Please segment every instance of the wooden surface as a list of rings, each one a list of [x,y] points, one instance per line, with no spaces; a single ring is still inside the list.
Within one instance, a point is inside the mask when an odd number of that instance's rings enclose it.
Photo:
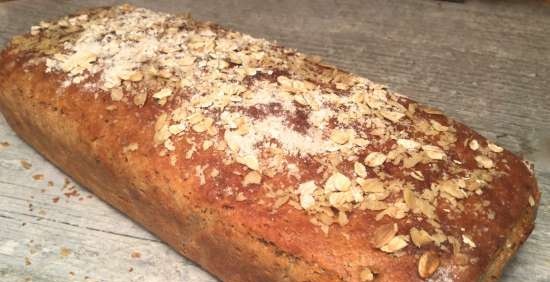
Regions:
[[[468,1],[464,4],[433,1],[253,1],[209,1],[128,1],[140,6],[175,13],[190,11],[196,18],[210,20],[259,37],[275,40],[306,53],[319,55],[329,62],[378,82],[388,84],[394,89],[421,102],[443,109],[447,114],[466,123],[484,135],[533,162],[543,195],[535,231],[506,269],[503,281],[550,281],[550,5],[532,1]],[[65,176],[19,140],[0,116],[0,142],[7,141],[11,145],[0,150],[0,281],[216,281],[212,277],[178,255],[146,231],[81,188],[64,185]],[[0,3],[0,46],[12,36],[27,31],[33,23],[63,15],[84,7],[113,4],[119,1],[11,1]],[[19,160],[27,160],[33,165],[30,169],[24,169]],[[43,174],[44,180],[33,180],[32,175]],[[54,181],[53,187],[48,187],[48,180]]]

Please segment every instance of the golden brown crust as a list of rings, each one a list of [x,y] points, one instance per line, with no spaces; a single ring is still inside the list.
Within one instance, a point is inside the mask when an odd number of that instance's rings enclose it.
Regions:
[[[191,100],[188,77],[179,78],[186,87],[174,86],[170,75],[157,71],[154,77],[113,74],[107,68],[95,70],[93,66],[101,64],[99,55],[75,51],[80,61],[74,64],[61,46],[61,42],[75,45],[87,22],[132,12],[133,7],[92,10],[85,15],[62,20],[54,27],[47,23],[33,29],[34,35],[16,38],[0,59],[0,109],[14,130],[27,142],[94,193],[153,232],[180,252],[225,281],[357,281],[370,278],[369,272],[378,281],[420,281],[419,271],[431,281],[491,281],[498,277],[506,262],[532,230],[536,210],[540,197],[533,175],[520,159],[488,141],[463,125],[360,78],[320,64],[292,51],[262,41],[249,44],[281,62],[273,67],[264,59],[251,71],[242,64],[221,63],[229,71],[244,69],[245,77],[239,85],[250,92],[268,90],[292,92],[297,103],[289,110],[280,105],[260,103],[248,107],[240,100],[228,105],[249,119],[248,130],[260,134],[263,129],[257,126],[269,116],[277,127],[277,118],[284,118],[291,129],[275,128],[294,136],[309,136],[316,126],[304,121],[315,111],[307,93],[297,88],[318,90],[338,101],[347,97],[354,91],[366,97],[364,112],[360,116],[346,115],[327,106],[326,110],[339,115],[318,136],[324,141],[306,149],[302,144],[277,140],[286,171],[271,171],[264,158],[269,150],[261,149],[259,155],[228,154],[232,147],[217,149],[217,144],[227,140],[221,132],[242,130],[208,125],[208,117],[217,123],[219,112],[210,111],[198,122],[189,121],[186,132],[170,120],[163,131],[168,116]],[[211,30],[204,36],[229,36],[230,32],[214,26],[185,19],[170,19],[186,30]],[[436,254],[438,268],[419,270],[419,258],[428,252]],[[347,200],[335,196],[362,186],[359,199]],[[339,153],[325,153],[319,144],[335,147]],[[387,98],[382,106],[370,96]],[[293,154],[295,150],[306,150],[310,155]],[[346,119],[360,118],[344,127]],[[232,40],[239,43],[242,35],[236,34]],[[350,139],[358,144],[348,150]],[[76,22],[59,28],[60,22]],[[346,156],[334,164],[334,156]],[[329,220],[322,211],[333,213]]]

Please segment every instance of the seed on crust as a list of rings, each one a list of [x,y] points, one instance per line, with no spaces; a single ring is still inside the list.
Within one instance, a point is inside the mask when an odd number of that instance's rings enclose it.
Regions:
[[[455,198],[460,199],[465,198],[469,195],[459,186],[459,182],[454,180],[445,180],[447,181],[442,181],[438,186],[440,190],[441,191],[446,193],[450,195]]]
[[[426,180],[425,179],[423,173],[420,171],[412,171],[411,173],[410,171],[410,176],[417,180],[422,181]]]
[[[409,209],[414,210],[416,207],[416,197],[414,192],[409,188],[404,188],[403,191],[403,198],[406,204]]]
[[[330,205],[336,208],[339,208],[343,206],[346,202],[350,201],[348,195],[351,195],[347,192],[333,192],[332,194],[331,192],[328,198]]]
[[[348,224],[349,222],[349,220],[345,212],[343,211],[339,211],[338,216],[338,222],[340,226],[344,226]]]
[[[413,140],[407,139],[398,139],[397,142],[397,144],[403,147],[408,150],[415,150],[419,148],[420,148],[421,144]]]
[[[247,186],[253,184],[260,184],[262,180],[262,175],[255,171],[252,171],[245,175],[245,176],[242,182],[243,186]]]
[[[535,201],[532,195],[530,195],[528,199],[529,204],[531,207],[535,206]]]
[[[462,236],[463,242],[472,248],[475,248],[476,246],[475,242],[473,240],[469,235],[463,234]]]
[[[366,267],[362,270],[360,274],[360,280],[361,282],[372,281],[374,280],[374,275],[370,268]]]
[[[287,194],[277,199],[273,204],[273,209],[275,210],[279,208],[288,202],[290,198],[291,197]]]
[[[205,150],[207,150],[214,145],[214,142],[211,140],[205,140],[202,145],[202,149]]]
[[[247,198],[244,194],[243,192],[239,192],[236,197],[236,201],[242,202],[240,201],[245,201]]]
[[[475,151],[479,149],[479,144],[477,140],[475,139],[472,140],[468,143],[470,144],[468,144],[471,150]]]
[[[139,147],[138,143],[132,143],[128,144],[129,145],[123,147],[123,153],[132,152],[132,151],[136,151]]]
[[[493,161],[489,158],[485,156],[481,155],[479,155],[475,157],[475,159],[479,167],[489,169],[493,167],[494,165]]]
[[[313,196],[314,191],[318,188],[317,185],[315,185],[314,181],[310,181],[302,183],[301,183],[298,188],[298,192],[300,195],[300,206],[304,209],[308,209],[315,205],[315,200]]]
[[[135,82],[141,81],[143,78],[143,73],[139,71],[136,71],[132,73],[128,78],[128,80]]]
[[[142,107],[145,103],[147,99],[147,94],[145,93],[139,93],[135,95],[133,99],[134,104],[140,107]]]
[[[110,93],[112,101],[118,101],[122,100],[123,96],[123,92],[121,88],[113,88]]]
[[[397,233],[398,229],[398,227],[396,223],[390,223],[379,226],[374,232],[371,240],[371,242],[375,248],[380,248],[387,244],[388,243],[394,238]]]
[[[419,248],[432,242],[433,240],[429,233],[426,231],[422,229],[418,229],[414,227],[410,229],[410,236],[412,241],[415,246],[419,247]]]
[[[187,125],[184,123],[179,123],[171,125],[168,128],[169,132],[173,135],[176,135],[182,132],[186,129]]]
[[[361,179],[358,178],[357,181],[358,183],[361,187],[364,192],[371,193],[382,193],[386,191],[384,185],[384,184],[381,180],[377,178],[373,178]]]
[[[397,123],[401,118],[405,116],[405,114],[397,112],[387,111],[382,111],[380,112],[383,117],[393,122],[393,123]]]
[[[408,245],[408,243],[405,239],[405,236],[401,235],[393,237],[386,245],[385,245],[380,248],[383,251],[389,253],[393,253],[398,251],[404,248]]]
[[[418,264],[418,272],[420,276],[420,277],[425,279],[431,277],[435,272],[438,268],[440,264],[440,259],[436,253],[434,252],[425,252],[420,258]]]
[[[164,88],[159,91],[153,94],[153,98],[160,100],[168,97],[172,95],[172,90],[169,88]]]
[[[488,147],[492,152],[499,153],[503,151],[503,148],[497,145],[492,143],[488,143]]]
[[[434,120],[430,120],[430,122],[433,128],[438,131],[444,132],[448,130],[448,127],[446,126],[444,126],[440,123]]]
[[[237,162],[241,163],[241,164],[245,165],[249,168],[253,170],[259,170],[259,162],[255,155],[248,155],[246,156],[237,158]]]
[[[326,193],[336,191],[348,191],[351,186],[351,182],[349,178],[346,176],[338,172],[332,174],[327,180],[324,187]]]
[[[387,159],[386,155],[380,152],[371,152],[365,159],[364,161],[367,166],[372,167],[376,167],[382,165],[386,160]]]
[[[345,144],[350,140],[351,136],[350,131],[346,130],[336,130],[334,131],[333,131],[330,137],[331,140],[336,143],[341,145]]]
[[[367,174],[366,167],[362,164],[358,162],[355,162],[354,165],[354,171],[359,177],[363,177],[363,178],[367,176]]]
[[[422,148],[423,150],[430,159],[438,160],[442,160],[445,156],[445,154],[442,149],[436,146],[432,145],[426,145],[422,146]]]

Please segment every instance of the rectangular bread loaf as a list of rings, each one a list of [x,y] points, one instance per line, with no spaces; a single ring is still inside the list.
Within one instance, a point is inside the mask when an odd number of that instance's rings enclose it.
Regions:
[[[531,168],[519,158],[456,121],[366,79],[325,64],[317,58],[205,22],[124,5],[118,7],[94,9],[32,27],[29,34],[13,38],[0,57],[0,110],[14,131],[32,147],[97,196],[129,216],[177,250],[223,281],[237,282],[254,281],[494,281],[532,229],[540,196]]]

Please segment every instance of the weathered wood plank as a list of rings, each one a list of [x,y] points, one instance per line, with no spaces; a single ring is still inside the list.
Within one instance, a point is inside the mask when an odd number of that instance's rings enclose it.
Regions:
[[[195,17],[216,22],[253,35],[279,41],[283,45],[296,48],[302,52],[319,55],[329,62],[382,83],[421,102],[441,108],[447,113],[535,163],[537,175],[543,194],[535,231],[506,270],[503,281],[550,281],[550,199],[546,196],[550,191],[550,44],[550,6],[533,1],[468,1],[464,4],[435,1],[289,1],[213,1],[142,1],[124,1],[166,12],[191,12]],[[31,277],[33,281],[82,281],[87,274],[91,281],[152,281],[156,275],[162,281],[213,281],[208,276],[166,247],[150,234],[95,198],[87,198],[87,193],[79,188],[78,192],[85,196],[81,202],[77,197],[66,198],[61,189],[64,176],[14,136],[2,119],[0,123],[0,140],[15,144],[0,152],[0,274],[3,280],[20,281],[22,277]],[[122,1],[15,1],[0,3],[0,46],[13,35],[27,31],[32,24],[42,19],[54,18],[88,6],[111,5]],[[56,186],[40,192],[47,184],[31,180],[32,173],[46,172],[46,178],[55,180]],[[28,159],[34,164],[31,172],[20,168],[19,159]],[[59,254],[62,247],[71,248],[71,255],[63,257]],[[134,249],[143,253],[140,259],[130,258]],[[25,257],[29,257],[32,263],[25,267]],[[51,202],[57,195],[61,198],[58,203]]]

